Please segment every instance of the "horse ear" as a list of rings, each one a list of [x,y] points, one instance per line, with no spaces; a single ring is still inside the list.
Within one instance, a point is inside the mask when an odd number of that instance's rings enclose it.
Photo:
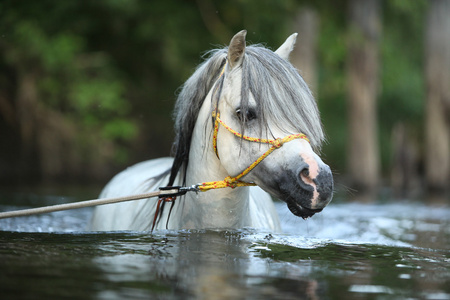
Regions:
[[[241,65],[245,53],[245,49],[246,43],[245,39],[247,32],[246,30],[243,30],[239,32],[231,39],[229,47],[227,56],[230,69],[230,70],[236,67]]]
[[[295,33],[291,35],[286,39],[286,41],[274,52],[277,54],[282,58],[286,60],[288,60],[290,54],[294,48],[296,41],[297,35],[299,34]]]

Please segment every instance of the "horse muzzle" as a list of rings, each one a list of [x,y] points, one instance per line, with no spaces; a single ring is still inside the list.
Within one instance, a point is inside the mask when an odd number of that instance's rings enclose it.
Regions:
[[[322,163],[320,166],[315,165],[316,169],[310,167],[309,163],[302,162],[299,167],[294,170],[286,172],[278,181],[278,187],[279,193],[278,198],[286,202],[289,209],[294,215],[301,217],[305,219],[312,216],[316,213],[321,212],[325,206],[329,204],[332,199],[334,183],[331,171],[328,165]]]

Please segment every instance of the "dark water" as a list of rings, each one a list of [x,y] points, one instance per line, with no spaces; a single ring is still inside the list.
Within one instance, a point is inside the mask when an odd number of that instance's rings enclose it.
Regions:
[[[22,218],[0,220],[0,299],[307,299],[450,299],[450,207],[441,205],[429,205],[407,202],[363,204],[341,202],[331,204],[320,214],[306,221],[293,217],[282,203],[277,204],[284,232],[277,235],[250,229],[221,231],[166,231],[153,233],[129,232],[90,233],[83,231],[92,211],[87,209]],[[20,200],[14,199],[15,205],[37,206],[70,201],[74,199],[40,195],[31,198],[22,196]],[[0,210],[12,209],[12,195],[1,197]]]

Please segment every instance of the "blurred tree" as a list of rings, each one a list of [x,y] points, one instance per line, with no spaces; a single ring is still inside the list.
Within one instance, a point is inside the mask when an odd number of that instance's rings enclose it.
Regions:
[[[413,1],[395,0],[393,1],[385,1],[383,15],[385,29],[383,33],[382,54],[382,75],[381,79],[382,87],[382,92],[379,99],[379,119],[381,160],[385,176],[390,171],[390,184],[396,196],[404,198],[418,195],[422,187],[421,173],[423,146],[424,92],[423,65],[424,57],[423,53],[424,19],[428,1]]]
[[[379,75],[379,50],[381,30],[380,1],[376,0],[361,1],[357,0],[349,0],[349,47],[347,56],[348,70],[348,83],[347,81],[349,116],[349,134],[348,169],[353,186],[362,191],[373,191],[379,183],[379,147],[377,135],[377,103]]]
[[[69,14],[78,6],[73,2],[66,2],[54,5],[46,0],[38,3],[10,2],[2,2],[3,17],[2,22],[3,35],[0,41],[1,63],[4,67],[0,73],[2,107],[8,107],[0,112],[9,122],[0,122],[1,131],[9,133],[0,137],[2,145],[8,145],[1,148],[2,177],[8,179],[25,180],[38,177],[44,180],[52,180],[63,177],[81,178],[85,176],[90,178],[103,177],[108,170],[105,166],[111,161],[123,159],[122,141],[129,141],[136,133],[135,124],[127,117],[130,107],[124,98],[124,87],[122,79],[114,67],[108,54],[86,49],[87,39],[73,27],[76,16]]]
[[[317,100],[318,94],[317,58],[317,42],[320,30],[319,27],[320,22],[318,14],[314,7],[305,6],[300,8],[294,20],[293,30],[298,33],[297,42],[290,59],[292,63],[301,73]]]
[[[346,80],[345,75],[345,63],[347,50],[346,43],[346,34],[345,30],[347,21],[347,1],[341,0],[342,1],[321,2],[316,5],[320,20],[320,31],[318,39],[318,54],[317,58],[318,68],[318,104],[328,141],[323,147],[323,156],[333,169],[336,174],[347,175],[346,164],[346,157],[348,138],[346,117],[347,113],[345,84]]]
[[[432,0],[430,4],[427,17],[426,30],[425,72],[427,89],[426,124],[425,155],[426,177],[426,182],[429,189],[443,191],[449,187],[450,177],[450,2],[443,0]]]

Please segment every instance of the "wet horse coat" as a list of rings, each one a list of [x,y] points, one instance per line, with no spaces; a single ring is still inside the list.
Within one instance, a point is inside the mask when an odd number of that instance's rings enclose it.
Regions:
[[[265,139],[275,139],[298,133],[306,135],[309,140],[295,139],[284,144],[273,152],[240,180],[255,183],[258,187],[226,188],[197,193],[189,193],[164,207],[159,216],[156,228],[164,229],[197,228],[236,228],[249,227],[279,230],[280,226],[271,195],[286,202],[293,214],[306,218],[320,211],[332,200],[333,181],[330,169],[313,150],[319,148],[324,138],[316,103],[303,79],[288,61],[288,56],[294,46],[296,34],[290,36],[275,53],[261,46],[245,46],[246,31],[241,31],[233,37],[228,48],[211,51],[210,58],[205,61],[184,84],[175,106],[175,157],[152,160],[135,165],[115,176],[103,190],[101,197],[115,197],[152,191],[167,185],[192,185],[207,181],[220,181],[227,177],[234,177],[248,167],[271,146],[248,141],[223,128],[216,132],[217,152],[213,145],[214,125],[218,111],[222,121],[240,134]],[[151,230],[157,201],[150,199],[96,207],[91,225],[91,230]]]

